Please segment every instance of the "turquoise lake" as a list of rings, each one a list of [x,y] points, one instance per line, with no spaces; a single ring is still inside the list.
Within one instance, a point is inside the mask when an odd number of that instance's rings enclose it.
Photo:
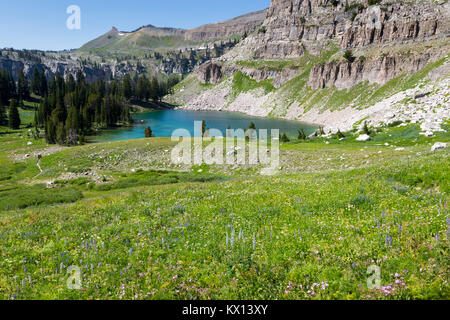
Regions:
[[[160,110],[156,111],[134,114],[132,115],[135,122],[134,126],[105,130],[101,131],[98,135],[89,138],[94,142],[103,142],[118,141],[145,138],[145,128],[150,126],[156,138],[157,137],[168,137],[172,136],[173,131],[180,128],[187,129],[194,137],[194,121],[200,121],[205,120],[207,128],[214,128],[222,131],[224,136],[226,136],[226,130],[230,125],[232,129],[248,129],[251,122],[255,123],[257,130],[262,129],[267,129],[269,133],[271,129],[279,129],[281,134],[285,133],[292,138],[297,137],[299,130],[303,129],[307,135],[313,133],[317,128],[316,126],[296,121],[283,120],[279,119],[255,117],[233,112],[205,111],[167,110]]]

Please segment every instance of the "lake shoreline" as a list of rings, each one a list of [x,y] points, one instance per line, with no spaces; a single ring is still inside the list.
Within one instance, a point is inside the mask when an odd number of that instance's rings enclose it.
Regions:
[[[214,110],[197,107],[176,106],[173,110],[190,111],[216,112],[228,112],[240,114],[247,116],[256,118],[269,119],[281,120],[300,123],[316,127],[317,127],[318,130],[320,127],[324,127],[323,124],[319,124],[300,120],[296,119],[292,119],[287,117],[273,117],[257,115],[252,114],[241,111],[231,110]]]
[[[205,121],[207,128],[220,130],[225,136],[226,128],[247,130],[251,122],[255,123],[257,129],[267,129],[268,131],[278,129],[281,135],[285,133],[291,138],[297,137],[299,130],[304,130],[307,135],[314,133],[319,127],[315,125],[296,120],[251,116],[241,112],[229,111],[201,111],[176,109],[168,108],[157,110],[150,110],[143,112],[133,113],[133,124],[119,127],[99,130],[96,135],[90,136],[88,138],[89,143],[118,141],[129,140],[144,138],[145,128],[150,127],[154,133],[156,137],[171,137],[174,131],[178,129],[184,129],[189,131],[192,137],[195,135],[194,128],[195,121]]]

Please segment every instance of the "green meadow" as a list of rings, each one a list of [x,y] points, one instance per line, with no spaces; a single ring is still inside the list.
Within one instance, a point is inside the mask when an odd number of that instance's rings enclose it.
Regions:
[[[436,142],[450,142],[449,133],[439,133],[433,138],[421,136],[417,125],[378,128],[369,142],[355,142],[355,133],[346,133],[344,140],[333,137],[305,141],[295,140],[282,144],[280,170],[273,176],[261,175],[261,166],[183,166],[170,164],[170,150],[175,144],[165,137],[108,143],[88,144],[70,148],[47,145],[44,140],[32,138],[27,129],[13,131],[0,127],[0,299],[337,299],[449,299],[449,173],[450,164],[448,148],[431,153],[431,146]],[[72,275],[67,273],[70,266],[78,266],[81,272],[81,290],[69,289],[67,283]],[[379,268],[379,286],[373,286],[374,280],[373,266]]]

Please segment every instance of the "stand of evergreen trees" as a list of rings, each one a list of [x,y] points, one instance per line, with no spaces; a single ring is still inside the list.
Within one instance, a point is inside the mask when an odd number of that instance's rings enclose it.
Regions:
[[[93,133],[95,128],[107,128],[131,122],[129,103],[131,100],[140,101],[152,100],[156,102],[161,101],[162,97],[171,92],[171,88],[179,82],[180,78],[176,76],[169,76],[167,80],[161,81],[155,76],[150,79],[144,74],[133,78],[128,74],[119,80],[112,80],[107,82],[100,80],[89,84],[80,70],[77,74],[76,79],[70,74],[65,78],[58,72],[47,80],[45,71],[38,68],[34,68],[30,82],[26,77],[23,70],[19,71],[17,84],[10,73],[5,70],[0,70],[0,125],[8,125],[16,130],[20,125],[20,118],[18,110],[23,104],[23,100],[29,99],[31,94],[41,97],[41,102],[35,116],[35,128],[44,130],[46,141],[51,144],[74,145],[84,141],[85,136]],[[7,105],[9,107],[8,118],[6,114]]]
[[[8,119],[6,113],[6,108],[9,104],[10,99],[16,98],[16,84],[13,78],[11,73],[6,70],[0,70],[0,125],[8,125]]]
[[[166,81],[160,80],[155,76],[150,79],[144,74],[138,77],[136,76],[133,80],[129,74],[128,74],[123,77],[122,82],[123,89],[124,95],[127,99],[132,99],[140,101],[146,101],[151,100],[155,102],[161,101],[162,98],[166,95],[172,93],[172,89],[180,80],[179,76],[173,75],[169,76]]]
[[[107,83],[102,80],[97,81],[91,84],[86,82],[83,73],[79,70],[76,79],[70,74],[65,80],[58,72],[48,81],[47,88],[47,92],[40,92],[43,97],[35,116],[35,126],[45,129],[45,136],[48,143],[53,144],[62,144],[73,145],[84,141],[84,137],[92,132],[93,128],[103,128],[112,127],[122,123],[129,123],[131,120],[128,103],[120,88],[120,83],[113,81]]]

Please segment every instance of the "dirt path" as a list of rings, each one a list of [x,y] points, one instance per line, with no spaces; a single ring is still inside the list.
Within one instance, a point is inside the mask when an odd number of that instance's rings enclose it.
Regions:
[[[40,174],[44,173],[43,172],[42,168],[40,166],[40,158],[36,164],[40,171]]]

